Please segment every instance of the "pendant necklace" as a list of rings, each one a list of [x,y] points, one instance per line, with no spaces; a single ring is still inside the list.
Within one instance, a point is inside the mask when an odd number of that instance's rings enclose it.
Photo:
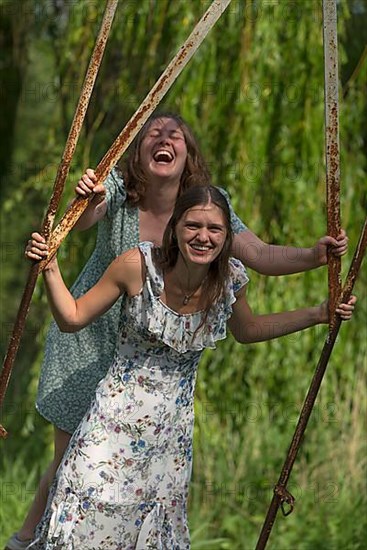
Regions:
[[[195,291],[192,293],[187,295],[187,294],[184,295],[182,303],[184,304],[182,305],[187,305],[189,301],[193,295],[196,291]]]
[[[183,298],[182,303],[183,305],[187,305],[190,300],[194,295],[201,287],[204,283],[207,278],[207,275],[202,281],[198,287],[192,292],[188,294],[184,293],[181,287],[181,291],[183,294]]]

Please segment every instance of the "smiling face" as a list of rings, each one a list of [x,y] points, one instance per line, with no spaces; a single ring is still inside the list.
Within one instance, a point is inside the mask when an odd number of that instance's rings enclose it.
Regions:
[[[226,241],[227,231],[226,223],[222,209],[210,201],[208,204],[198,205],[186,210],[176,226],[176,236],[180,252],[186,263],[205,264],[213,262],[221,252]]]
[[[182,174],[184,170],[187,157],[187,148],[184,134],[178,123],[174,119],[163,117],[152,121],[145,134],[141,142],[139,154],[140,162],[143,170],[148,180],[157,179],[165,179],[179,183]]]

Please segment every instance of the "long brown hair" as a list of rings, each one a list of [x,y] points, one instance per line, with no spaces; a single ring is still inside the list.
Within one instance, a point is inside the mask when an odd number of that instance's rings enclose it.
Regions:
[[[168,271],[172,269],[178,260],[179,250],[176,234],[176,228],[179,221],[187,210],[199,205],[203,205],[214,204],[222,210],[224,217],[226,229],[226,238],[222,249],[219,255],[210,264],[205,287],[205,295],[206,299],[205,303],[203,320],[200,326],[204,325],[211,307],[224,293],[226,281],[229,276],[229,259],[232,247],[233,235],[230,218],[230,210],[226,199],[222,193],[215,187],[210,185],[195,186],[190,188],[177,198],[173,213],[168,223],[164,233],[162,244],[157,261],[163,271]]]
[[[130,205],[137,205],[145,195],[146,186],[149,182],[141,167],[140,158],[140,146],[150,127],[153,122],[158,119],[166,118],[174,120],[179,126],[184,135],[187,149],[187,157],[184,169],[180,179],[179,195],[184,191],[194,185],[208,185],[210,182],[210,177],[208,169],[192,131],[188,125],[179,115],[168,112],[156,112],[149,118],[140,131],[130,147],[128,156],[119,164],[119,168],[122,175],[127,193],[127,199]]]

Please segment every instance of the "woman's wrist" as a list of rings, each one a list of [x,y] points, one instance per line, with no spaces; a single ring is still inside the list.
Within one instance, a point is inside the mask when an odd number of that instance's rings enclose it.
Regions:
[[[322,257],[318,243],[315,244],[317,245],[315,245],[309,249],[311,254],[311,259],[310,261],[312,265],[312,269],[318,268],[324,266],[325,262]]]
[[[58,271],[58,265],[57,258],[58,257],[54,256],[43,269],[42,272],[45,276],[48,272],[50,274]]]
[[[328,301],[327,300],[318,306],[316,306],[317,314],[316,312],[317,318],[317,323],[320,324],[327,324],[329,321],[328,305]]]

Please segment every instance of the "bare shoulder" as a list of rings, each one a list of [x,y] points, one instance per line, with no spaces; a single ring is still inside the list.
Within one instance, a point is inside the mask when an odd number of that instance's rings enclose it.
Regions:
[[[110,266],[112,273],[112,277],[126,288],[129,294],[133,294],[141,289],[142,283],[145,278],[145,265],[142,258],[142,255],[138,247],[137,247],[121,254],[114,260]]]
[[[116,272],[123,271],[125,274],[134,276],[141,271],[142,259],[141,254],[138,247],[137,247],[123,253],[115,258],[111,265]]]
[[[123,263],[126,267],[127,269],[130,268],[134,269],[134,267],[138,269],[141,265],[142,261],[142,256],[140,251],[138,247],[136,247],[126,251],[116,258],[116,260],[118,260]]]

